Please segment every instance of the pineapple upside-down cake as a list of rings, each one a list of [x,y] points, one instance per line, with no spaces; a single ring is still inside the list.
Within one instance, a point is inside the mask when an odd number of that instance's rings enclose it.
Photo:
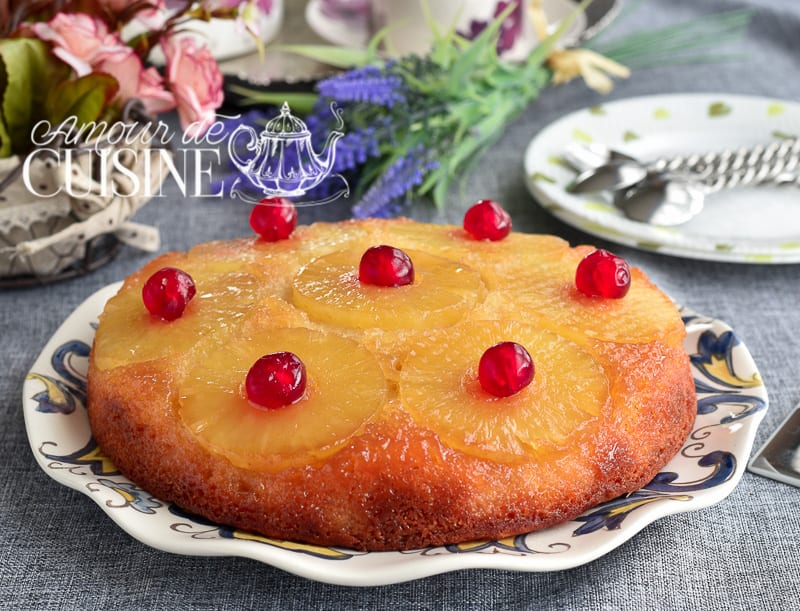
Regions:
[[[370,550],[394,550],[510,536],[569,520],[595,504],[635,490],[648,482],[682,446],[697,413],[695,391],[682,341],[686,331],[674,304],[642,272],[611,253],[586,246],[572,248],[558,237],[510,232],[510,218],[497,204],[484,199],[467,212],[463,227],[374,219],[295,227],[296,213],[286,200],[266,200],[252,211],[251,224],[261,237],[201,244],[184,253],[165,253],[128,278],[101,315],[90,359],[88,405],[92,431],[103,452],[131,479],[157,497],[215,521],[276,538]]]

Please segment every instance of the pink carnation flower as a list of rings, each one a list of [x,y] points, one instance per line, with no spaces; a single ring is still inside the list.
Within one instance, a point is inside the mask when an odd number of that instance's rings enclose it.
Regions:
[[[96,55],[93,62],[94,71],[108,74],[114,77],[119,84],[119,91],[115,99],[122,103],[133,98],[137,98],[141,100],[148,112],[156,114],[175,108],[175,100],[173,95],[164,88],[163,79],[159,73],[152,67],[145,69],[140,58],[130,47],[124,45],[102,48]]]
[[[173,93],[165,89],[164,79],[155,68],[150,67],[140,72],[138,86],[136,97],[143,102],[148,112],[152,114],[159,114],[176,108],[176,101]]]
[[[182,128],[190,136],[195,137],[203,134],[216,118],[216,109],[220,107],[223,101],[223,78],[216,61],[211,54],[207,47],[198,45],[191,37],[169,37],[161,39],[160,43],[167,61],[167,80],[176,102]]]
[[[43,41],[52,43],[54,47],[53,53],[63,61],[72,67],[80,78],[92,72],[92,65],[97,54],[105,47],[112,47],[121,45],[121,41],[116,35],[109,33],[107,26],[102,20],[82,13],[59,13],[48,22],[32,23],[31,28],[36,36]]]
[[[145,69],[140,58],[132,48],[124,44],[117,34],[109,32],[105,23],[97,18],[81,13],[59,13],[48,22],[33,23],[30,28],[37,37],[53,45],[53,53],[72,68],[80,78],[95,71],[108,74],[116,79],[120,89],[114,100],[123,103],[133,98],[141,99],[149,113],[161,113],[175,108],[175,98],[164,86],[163,79],[153,67]],[[108,1],[109,9],[113,3]]]

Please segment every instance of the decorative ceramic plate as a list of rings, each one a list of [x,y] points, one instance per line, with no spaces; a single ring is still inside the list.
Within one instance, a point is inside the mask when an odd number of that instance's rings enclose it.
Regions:
[[[746,348],[724,322],[682,311],[688,334],[685,347],[691,358],[699,405],[697,421],[683,448],[651,483],[634,493],[599,505],[574,520],[545,530],[496,541],[482,541],[402,552],[364,552],[307,545],[256,536],[193,516],[152,496],[120,474],[98,448],[91,434],[85,407],[87,360],[99,312],[121,284],[112,285],[98,291],[75,310],[52,337],[30,371],[23,386],[23,408],[30,445],[41,468],[53,479],[90,497],[122,528],[142,543],[177,554],[241,556],[251,558],[308,578],[331,583],[362,586],[395,583],[460,569],[487,568],[535,572],[563,570],[587,563],[617,548],[652,522],[667,515],[699,509],[721,501],[735,488],[745,468],[757,427],[767,409],[767,394],[755,365]]]
[[[575,172],[563,162],[562,155],[569,142],[598,142],[646,161],[678,154],[723,150],[766,143],[779,139],[800,136],[800,104],[764,98],[723,94],[688,94],[651,96],[622,100],[586,109],[567,115],[540,132],[529,145],[525,154],[524,165],[529,189],[538,202],[564,221],[591,234],[633,247],[682,257],[751,263],[800,263],[800,189],[789,186],[761,186],[721,191],[708,197],[702,213],[684,225],[673,227],[659,227],[627,219],[612,204],[598,196],[579,196],[567,192],[566,187],[575,177]]]

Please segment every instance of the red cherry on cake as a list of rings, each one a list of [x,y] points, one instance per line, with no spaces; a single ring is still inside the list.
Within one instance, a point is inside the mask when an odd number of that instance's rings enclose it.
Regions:
[[[187,305],[196,294],[195,283],[189,274],[179,269],[172,267],[166,267],[159,270],[149,277],[142,289],[142,299],[147,310],[153,315],[168,321],[172,321],[182,316]]]
[[[293,352],[277,352],[265,355],[258,359],[253,365],[246,376],[245,387],[247,398],[256,405],[268,409],[278,409],[295,403],[303,396],[306,386],[306,370],[302,361]]]
[[[468,209],[464,216],[463,227],[476,240],[498,241],[506,237],[511,232],[512,224],[509,214],[498,204],[492,200],[485,199],[478,202]]]
[[[506,341],[497,344],[487,349],[479,360],[478,377],[481,387],[487,392],[498,397],[507,397],[515,394],[530,384],[533,379],[535,370],[532,358],[526,349],[516,342]]]
[[[409,255],[402,250],[388,245],[381,245],[367,249],[362,256],[359,267],[359,279],[361,283],[379,286],[392,287],[408,285],[414,282],[414,267]]]
[[[624,259],[603,249],[597,249],[584,257],[577,266],[575,280],[577,289],[584,294],[591,297],[595,296],[618,299],[624,297],[630,288],[631,278],[629,265]]]
[[[262,198],[258,204],[254,206],[249,219],[251,228],[265,241],[273,242],[285,239],[289,237],[297,225],[297,209],[291,201],[285,198],[275,197]]]

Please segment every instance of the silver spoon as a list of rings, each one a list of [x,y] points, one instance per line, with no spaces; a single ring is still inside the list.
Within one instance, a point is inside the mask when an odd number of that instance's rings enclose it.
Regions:
[[[705,197],[711,192],[710,188],[689,180],[684,176],[656,172],[650,174],[641,184],[615,193],[614,203],[627,218],[644,223],[662,226],[673,226],[686,223],[701,212],[704,206]]]
[[[626,217],[640,222],[663,226],[676,226],[687,222],[702,212],[705,200],[708,195],[724,189],[769,183],[781,186],[800,186],[800,174],[791,173],[798,165],[790,161],[790,171],[781,170],[781,166],[787,164],[768,164],[745,168],[735,173],[718,176],[710,183],[700,181],[690,175],[674,173],[650,172],[645,180],[633,187],[615,192],[613,201]]]
[[[648,169],[642,164],[636,161],[628,160],[609,161],[600,166],[586,170],[578,174],[574,181],[567,186],[567,191],[574,194],[590,194],[605,191],[615,192],[629,188],[646,179],[648,175]]]
[[[578,173],[597,168],[611,162],[622,161],[631,161],[638,162],[634,157],[615,149],[610,148],[603,144],[595,142],[585,143],[571,143],[567,145],[562,155],[562,159]]]

